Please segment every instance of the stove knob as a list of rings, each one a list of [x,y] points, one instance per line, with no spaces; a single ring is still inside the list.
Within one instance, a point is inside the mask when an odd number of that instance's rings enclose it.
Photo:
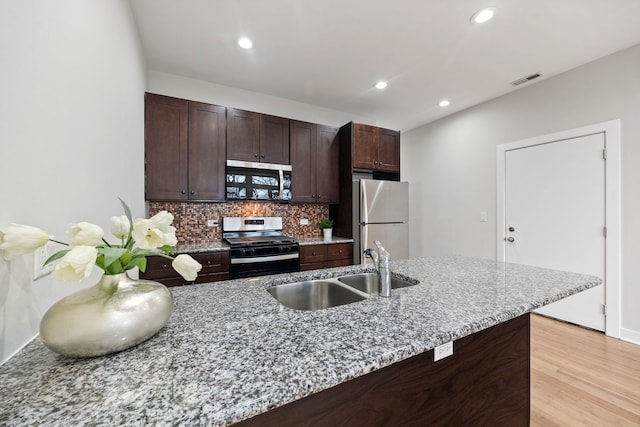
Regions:
[[[242,248],[239,251],[241,256],[245,256],[246,254],[246,249]]]
[[[246,249],[248,250],[246,251],[248,255],[253,256],[255,255],[255,249],[252,248],[248,248],[250,249]]]

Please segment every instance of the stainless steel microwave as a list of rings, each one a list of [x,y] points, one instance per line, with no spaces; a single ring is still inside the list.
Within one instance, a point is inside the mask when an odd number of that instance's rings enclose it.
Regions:
[[[226,200],[252,200],[275,201],[287,201],[291,200],[291,165],[285,165],[227,160],[226,175]]]

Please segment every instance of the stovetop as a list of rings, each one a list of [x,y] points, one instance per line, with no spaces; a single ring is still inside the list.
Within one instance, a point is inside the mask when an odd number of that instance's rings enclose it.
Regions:
[[[297,243],[297,240],[295,238],[286,236],[279,235],[253,236],[246,236],[225,237],[224,240],[232,246],[245,246],[266,245],[271,244],[275,245],[280,244],[288,244]]]
[[[282,217],[223,217],[223,239],[233,247],[244,247],[288,245],[297,244],[296,238],[282,235]]]

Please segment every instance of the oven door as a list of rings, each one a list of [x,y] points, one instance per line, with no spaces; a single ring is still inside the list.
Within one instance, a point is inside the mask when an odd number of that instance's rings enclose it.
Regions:
[[[232,279],[252,277],[300,271],[299,270],[299,253],[288,254],[269,256],[245,258],[235,258],[233,256],[230,260],[230,278]]]

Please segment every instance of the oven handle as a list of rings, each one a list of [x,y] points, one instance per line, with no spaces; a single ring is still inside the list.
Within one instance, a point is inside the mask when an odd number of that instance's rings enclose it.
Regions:
[[[231,258],[230,263],[233,264],[244,264],[274,261],[293,259],[299,258],[299,253],[295,253],[293,254],[289,254],[270,256],[259,257],[245,258]]]

